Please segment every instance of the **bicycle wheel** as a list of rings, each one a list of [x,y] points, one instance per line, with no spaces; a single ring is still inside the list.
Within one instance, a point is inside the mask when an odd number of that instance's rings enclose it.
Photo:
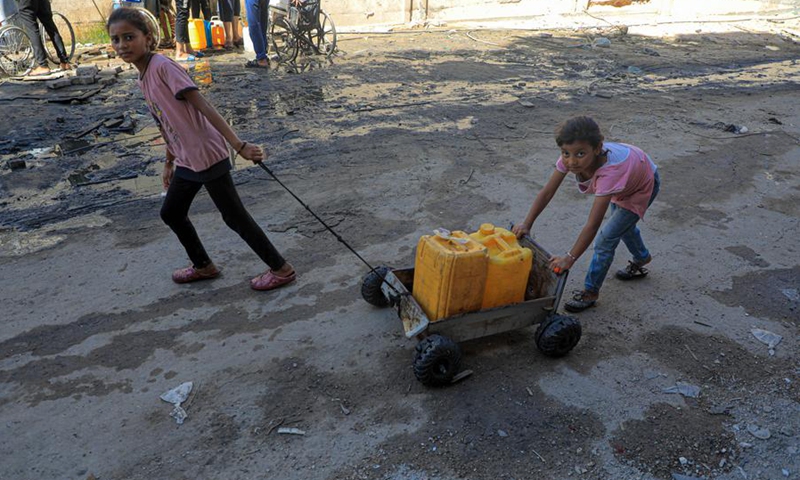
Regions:
[[[31,40],[22,28],[14,26],[7,26],[0,28],[0,67],[8,76],[20,76],[25,74],[32,69],[34,62],[33,50]]]
[[[319,22],[311,32],[311,35],[316,52],[327,57],[333,54],[336,48],[336,43],[337,39],[335,26],[331,17],[325,12],[320,10]]]
[[[71,24],[63,14],[56,12],[52,12],[52,17],[54,22],[63,42],[68,62],[72,60],[75,50],[75,36],[73,28]],[[43,26],[39,21],[39,26],[41,38],[47,57],[52,63],[59,64],[60,60],[54,45]]]
[[[270,38],[272,45],[280,63],[291,62],[295,60],[298,54],[300,43],[296,35],[293,27],[288,23],[285,16],[271,23],[270,32]]]
[[[152,33],[153,39],[156,46],[160,45],[162,33],[158,19],[148,10],[140,7],[136,7],[145,18],[146,21],[149,28]]]

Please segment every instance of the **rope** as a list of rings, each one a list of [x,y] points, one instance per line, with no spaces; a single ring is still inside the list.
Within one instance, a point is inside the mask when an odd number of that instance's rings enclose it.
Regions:
[[[398,295],[402,295],[392,284],[386,281],[385,276],[379,272],[368,262],[320,217],[290,189],[262,162],[256,163],[264,170],[283,188],[296,200],[318,221],[340,242],[346,247],[363,263],[376,275]]]

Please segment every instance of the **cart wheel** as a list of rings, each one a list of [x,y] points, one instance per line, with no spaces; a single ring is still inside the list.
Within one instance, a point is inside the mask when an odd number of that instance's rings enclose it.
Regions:
[[[543,322],[539,326],[536,332],[536,340],[538,349],[544,354],[551,357],[560,357],[565,355],[571,351],[577,344],[581,338],[582,330],[580,323],[576,318],[562,315],[551,315]]]
[[[457,343],[446,337],[435,334],[425,338],[417,345],[414,363],[414,372],[417,379],[426,386],[440,386],[449,384],[459,369],[461,357],[461,350]]]
[[[384,295],[381,289],[382,284],[386,274],[390,271],[389,267],[383,266],[379,266],[365,276],[362,282],[361,293],[365,301],[374,306],[383,308],[389,305],[389,301]]]

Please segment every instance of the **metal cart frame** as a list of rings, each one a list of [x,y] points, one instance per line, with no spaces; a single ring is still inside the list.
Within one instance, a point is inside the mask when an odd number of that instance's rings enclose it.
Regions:
[[[460,363],[461,353],[457,343],[524,328],[539,324],[536,334],[537,347],[546,355],[556,357],[566,355],[580,341],[581,327],[576,318],[556,314],[566,284],[568,272],[564,271],[557,275],[549,269],[551,254],[529,236],[519,240],[521,245],[533,251],[533,263],[526,290],[525,302],[453,316],[433,321],[429,319],[412,295],[414,268],[396,269],[380,267],[366,276],[362,285],[362,294],[367,301],[377,306],[395,306],[402,322],[406,338],[418,338],[414,364],[415,375],[425,385],[442,385],[450,383],[457,372]]]

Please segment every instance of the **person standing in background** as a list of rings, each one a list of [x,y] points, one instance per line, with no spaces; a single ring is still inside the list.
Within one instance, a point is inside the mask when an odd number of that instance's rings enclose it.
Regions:
[[[60,64],[61,70],[70,70],[71,68],[61,36],[53,20],[50,0],[19,0],[18,5],[22,25],[31,41],[37,66],[30,72],[28,76],[43,76],[51,73],[48,63],[47,55],[42,41],[38,22],[40,22],[54,45]]]
[[[225,48],[233,48],[239,46],[243,46],[243,40],[239,33],[239,19],[241,12],[241,0],[219,0],[219,10],[221,19],[223,22],[225,33]]]
[[[202,18],[207,21],[212,17],[211,10],[209,4],[209,0],[191,0],[191,12],[192,18],[200,18],[200,14],[202,10]]]
[[[269,0],[245,0],[247,18],[249,23],[249,35],[251,39],[256,56],[254,60],[248,60],[244,65],[249,68],[269,68],[269,60],[267,54],[268,47],[266,34],[268,29],[269,15]]]
[[[189,40],[188,25],[190,5],[189,4],[190,0],[175,0],[176,6],[175,35],[175,61],[182,62],[193,61],[204,56],[201,52],[196,52],[192,47]]]

